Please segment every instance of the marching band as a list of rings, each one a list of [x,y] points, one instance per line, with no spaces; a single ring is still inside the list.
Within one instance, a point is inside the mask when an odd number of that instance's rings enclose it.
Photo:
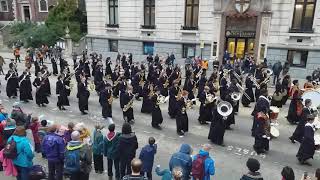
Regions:
[[[231,130],[231,125],[235,124],[235,117],[238,113],[240,101],[244,107],[250,107],[251,103],[256,102],[252,112],[253,120],[251,134],[255,139],[253,147],[258,154],[269,152],[269,141],[278,136],[274,125],[272,113],[278,113],[274,108],[280,108],[291,98],[287,119],[292,124],[299,124],[290,139],[291,143],[301,142],[301,146],[306,141],[304,137],[309,128],[314,112],[311,108],[311,100],[302,98],[303,93],[297,80],[291,81],[289,74],[284,74],[278,81],[273,95],[269,97],[268,86],[272,72],[264,63],[255,66],[252,57],[245,59],[243,64],[248,66],[231,65],[229,61],[223,61],[221,66],[215,66],[211,75],[207,78],[207,71],[198,64],[186,65],[184,77],[182,73],[182,67],[162,63],[159,59],[155,61],[149,57],[148,64],[133,63],[132,54],[118,54],[113,71],[111,67],[113,63],[109,56],[105,61],[105,72],[102,56],[95,53],[90,54],[90,58],[84,53],[79,62],[74,62],[74,73],[70,72],[68,63],[60,57],[60,74],[56,83],[56,93],[58,97],[57,106],[61,111],[66,110],[66,106],[70,106],[68,98],[74,88],[73,75],[77,83],[77,94],[79,109],[83,115],[88,114],[88,100],[91,93],[96,92],[99,97],[99,103],[102,108],[102,117],[106,119],[112,119],[113,98],[119,98],[124,120],[133,124],[135,120],[133,107],[134,101],[142,101],[141,112],[147,114],[151,114],[152,119],[151,126],[161,131],[163,120],[161,104],[168,102],[168,113],[171,118],[176,120],[176,131],[178,135],[182,136],[189,131],[188,109],[193,108],[198,101],[200,105],[198,122],[202,125],[211,123],[208,137],[213,143],[224,146],[223,138],[226,130]],[[7,81],[6,91],[9,98],[15,98],[19,89],[21,101],[27,102],[33,100],[32,93],[30,66],[19,77],[14,60],[9,66],[10,68],[5,77]],[[51,94],[49,76],[58,74],[56,58],[51,56],[53,73],[50,73],[46,65],[41,66],[39,60],[34,61],[36,76],[32,84],[36,89],[36,105],[45,107],[49,103],[48,98]],[[304,88],[314,88],[311,75]],[[298,153],[297,157],[303,164],[307,158]],[[305,147],[300,147],[299,152],[303,152]]]

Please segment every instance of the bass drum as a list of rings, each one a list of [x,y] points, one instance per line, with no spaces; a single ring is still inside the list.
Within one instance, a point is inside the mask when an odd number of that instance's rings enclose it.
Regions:
[[[320,93],[319,91],[311,90],[313,91],[308,91],[304,92],[302,96],[303,100],[303,102],[307,99],[311,99],[312,101],[312,106],[316,107],[317,109],[320,105]]]

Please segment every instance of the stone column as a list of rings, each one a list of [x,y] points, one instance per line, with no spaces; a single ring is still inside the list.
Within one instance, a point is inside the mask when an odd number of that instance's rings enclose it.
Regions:
[[[65,31],[66,31],[65,40],[65,49],[64,54],[66,58],[71,57],[72,53],[73,43],[72,45],[72,40],[69,33],[70,32],[68,26]]]
[[[271,13],[269,12],[261,12],[261,19],[259,24],[260,26],[259,31],[256,32],[259,33],[259,44],[256,44],[257,49],[258,48],[256,52],[257,52],[256,59],[257,57],[257,63],[262,62],[262,60],[266,57],[267,51],[268,38],[270,25],[271,21]],[[261,48],[264,44],[264,55],[265,56],[261,57]]]

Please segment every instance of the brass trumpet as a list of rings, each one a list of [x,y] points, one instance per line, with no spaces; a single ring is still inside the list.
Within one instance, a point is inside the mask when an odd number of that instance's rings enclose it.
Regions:
[[[94,82],[92,81],[88,84],[87,89],[87,90],[91,92],[95,91],[95,87],[96,89]]]

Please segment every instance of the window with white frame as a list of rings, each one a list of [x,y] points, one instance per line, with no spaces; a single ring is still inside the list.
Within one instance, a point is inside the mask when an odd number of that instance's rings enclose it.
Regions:
[[[47,0],[40,0],[38,1],[39,3],[39,11],[42,12],[48,12],[48,5]]]
[[[119,24],[118,19],[118,0],[109,0],[109,22],[108,26],[112,27],[116,27],[120,26],[117,24]]]
[[[8,12],[8,4],[7,0],[1,0],[0,3],[1,4],[0,11],[3,12]]]

